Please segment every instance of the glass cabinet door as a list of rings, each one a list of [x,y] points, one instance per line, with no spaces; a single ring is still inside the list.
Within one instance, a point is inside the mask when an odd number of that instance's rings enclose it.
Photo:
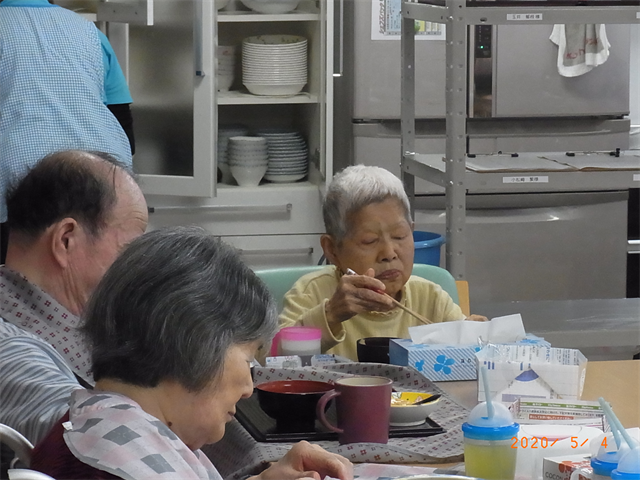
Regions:
[[[309,148],[309,167],[307,176],[291,184],[262,182],[259,188],[285,188],[289,185],[321,186],[331,174],[331,128],[327,127],[331,113],[332,72],[326,68],[331,58],[326,54],[333,51],[333,39],[327,19],[332,17],[333,1],[301,0],[295,11],[279,14],[268,14],[252,11],[239,0],[233,0],[221,10],[217,10],[223,2],[212,0],[131,0],[102,3],[97,19],[128,23],[127,28],[112,28],[118,37],[111,41],[125,46],[129,85],[134,102],[132,106],[136,143],[134,169],[140,176],[145,194],[191,197],[223,197],[232,202],[241,189],[231,181],[223,181],[217,162],[218,125],[243,124],[252,135],[264,128],[284,128],[299,131]],[[299,35],[308,39],[308,82],[299,94],[290,96],[252,95],[243,84],[241,51],[243,39],[251,36],[272,34]],[[218,91],[216,51],[219,45],[235,45],[238,52],[235,78],[229,90]]]
[[[214,39],[215,9],[212,1],[161,0],[153,6],[153,26],[130,24],[129,29],[129,83],[134,102],[132,106],[136,139],[136,154],[134,158],[134,170],[140,174],[145,193],[153,194],[210,197],[215,194],[214,132],[216,112],[214,99],[215,85]]]

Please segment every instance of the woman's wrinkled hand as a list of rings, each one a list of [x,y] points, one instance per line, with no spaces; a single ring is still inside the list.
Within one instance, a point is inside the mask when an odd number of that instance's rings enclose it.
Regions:
[[[391,299],[382,293],[385,289],[384,283],[374,277],[375,273],[373,269],[369,269],[364,275],[342,275],[335,293],[328,301],[325,306],[325,310],[329,325],[338,325],[358,314],[373,311],[389,311],[395,307]]]
[[[465,318],[465,320],[470,321],[484,322],[488,321],[488,318],[484,316],[480,315],[472,314]]]
[[[311,444],[305,441],[301,441],[293,446],[291,450],[280,460],[271,466],[256,477],[250,477],[256,480],[294,480],[309,479],[320,480],[328,476],[344,480],[353,480],[353,465],[345,458],[339,455],[328,452],[318,445]]]

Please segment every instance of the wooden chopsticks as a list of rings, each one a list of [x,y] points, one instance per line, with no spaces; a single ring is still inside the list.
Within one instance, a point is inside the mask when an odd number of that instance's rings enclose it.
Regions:
[[[376,292],[384,295],[391,299],[394,304],[398,307],[416,318],[421,321],[425,324],[429,324],[433,323],[426,317],[421,315],[407,307],[385,292],[380,290],[376,290]]]
[[[384,295],[391,299],[394,304],[401,309],[411,315],[425,324],[429,324],[434,323],[426,317],[418,313],[407,307],[393,297],[382,290],[378,289],[371,289],[379,294]],[[351,269],[347,269],[346,275],[357,275],[357,273]]]

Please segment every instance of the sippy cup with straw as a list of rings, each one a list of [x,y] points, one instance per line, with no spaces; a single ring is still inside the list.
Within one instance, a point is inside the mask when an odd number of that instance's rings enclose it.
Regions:
[[[640,480],[640,447],[637,446],[629,450],[620,458],[617,468],[611,472],[611,476],[612,480]]]
[[[612,480],[640,480],[640,447],[636,441],[631,437],[613,411],[608,403],[601,397],[598,400],[609,422],[617,447],[616,452],[607,452],[605,447],[601,446],[595,459],[592,460],[593,472],[595,475],[610,476]],[[601,453],[604,447],[605,452]]]
[[[610,425],[613,438],[609,435],[602,436],[597,439],[597,452],[591,457],[592,476],[592,480],[606,480],[611,478],[611,472],[617,468],[621,456],[629,450],[628,445],[623,441],[622,434],[616,421],[617,417],[614,419],[615,415],[608,404],[600,396],[599,402],[608,419]]]
[[[486,371],[486,366],[482,365],[480,371],[484,385],[486,402],[481,403],[472,409],[467,420],[462,426],[464,437],[464,451],[466,475],[489,480],[514,480],[518,448],[512,448],[513,438],[518,436],[519,424],[515,423],[512,415],[506,406],[500,403],[491,401]]]

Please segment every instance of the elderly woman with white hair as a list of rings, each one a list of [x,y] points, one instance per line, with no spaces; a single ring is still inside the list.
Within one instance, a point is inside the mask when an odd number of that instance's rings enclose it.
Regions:
[[[297,326],[316,327],[322,329],[322,352],[357,359],[356,345],[357,339],[369,337],[408,337],[408,327],[422,324],[417,319],[396,306],[388,295],[434,322],[454,321],[466,318],[460,308],[440,286],[425,279],[412,275],[414,253],[413,228],[408,198],[400,180],[387,170],[377,167],[357,165],[346,168],[335,176],[327,191],[323,206],[323,214],[326,232],[320,239],[326,257],[332,265],[300,278],[285,296],[283,311],[280,316],[280,327]],[[471,315],[468,320],[484,321],[486,317]],[[356,273],[347,275],[350,270]]]

